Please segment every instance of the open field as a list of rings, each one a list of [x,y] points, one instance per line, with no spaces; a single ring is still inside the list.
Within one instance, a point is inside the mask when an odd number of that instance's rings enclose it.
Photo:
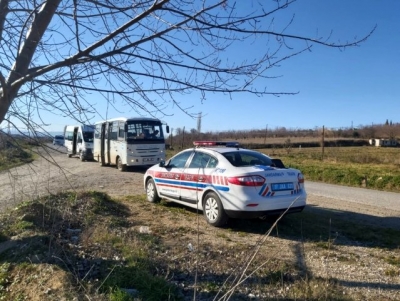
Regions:
[[[262,149],[257,147],[257,150],[273,157],[278,157],[282,159],[286,165],[292,167],[300,169],[304,174],[307,180],[357,187],[362,187],[387,191],[400,192],[400,147],[377,147],[369,146],[345,147],[341,146],[329,147],[309,147],[293,146],[302,143],[315,143],[320,142],[320,137],[280,137],[267,139],[257,138],[236,139],[239,143],[255,146],[265,144],[271,145],[272,147]],[[33,147],[24,143],[20,145],[25,149],[17,148],[18,144],[14,141],[15,147],[8,148],[0,147],[0,171],[15,166],[28,163],[33,161],[36,155],[31,151]],[[167,151],[167,159],[178,152],[180,148]],[[325,138],[326,142],[333,142],[338,140],[333,138]],[[342,141],[354,141],[354,138],[343,138]],[[192,142],[185,147],[193,147]],[[366,140],[358,139],[356,143]]]
[[[378,147],[367,146],[357,147],[324,147],[323,152],[321,147],[300,147],[294,148],[289,143],[287,147],[265,148],[256,149],[272,157],[281,158],[286,166],[297,168],[304,173],[306,180],[357,187],[362,187],[387,191],[400,192],[400,148]],[[168,158],[176,154],[179,150],[167,151]],[[277,140],[273,140],[277,145],[284,138]]]
[[[278,157],[282,158],[286,165],[300,169],[305,175],[307,180],[358,187],[363,187],[388,191],[400,192],[400,148],[356,147],[325,147],[323,154],[321,148],[299,148],[277,149],[267,149],[259,150],[274,157]]]

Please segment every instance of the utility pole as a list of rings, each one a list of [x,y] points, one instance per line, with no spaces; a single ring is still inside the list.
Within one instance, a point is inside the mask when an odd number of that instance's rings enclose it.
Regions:
[[[199,112],[197,120],[197,132],[200,133],[201,133],[201,129],[202,117],[202,112]]]
[[[183,127],[182,135],[181,148],[182,150],[184,146],[184,141],[185,131],[185,127]]]
[[[170,141],[170,149],[173,149],[173,128],[171,128]]]
[[[321,144],[322,152],[322,162],[324,159],[324,127],[323,125],[322,132]]]

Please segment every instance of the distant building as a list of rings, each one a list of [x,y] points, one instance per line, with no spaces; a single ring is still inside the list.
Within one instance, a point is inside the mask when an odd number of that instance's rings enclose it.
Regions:
[[[369,144],[374,146],[381,147],[391,147],[398,146],[398,142],[394,139],[370,139],[369,142]]]

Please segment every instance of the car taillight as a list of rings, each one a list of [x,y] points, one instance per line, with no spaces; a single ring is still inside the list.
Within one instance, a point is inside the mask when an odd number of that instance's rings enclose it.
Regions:
[[[304,183],[305,180],[303,174],[299,173],[298,176],[298,183]]]
[[[261,186],[264,184],[265,180],[266,179],[262,177],[257,175],[258,176],[248,176],[230,177],[228,178],[228,182],[232,184],[244,186]]]

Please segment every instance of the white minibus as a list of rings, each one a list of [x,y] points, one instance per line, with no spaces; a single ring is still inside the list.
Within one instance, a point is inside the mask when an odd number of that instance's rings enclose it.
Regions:
[[[103,165],[115,165],[119,170],[124,171],[131,166],[150,166],[156,164],[165,159],[165,141],[163,127],[163,123],[158,119],[136,117],[132,118],[121,117],[97,122],[95,124],[94,145],[93,150],[94,160],[99,162]],[[169,133],[169,127],[166,125],[166,132]]]
[[[93,160],[93,151],[92,153],[93,145],[94,129],[94,125],[67,125],[64,129],[64,145],[67,149],[67,153],[68,157],[77,156],[82,160],[80,161],[89,160]]]

